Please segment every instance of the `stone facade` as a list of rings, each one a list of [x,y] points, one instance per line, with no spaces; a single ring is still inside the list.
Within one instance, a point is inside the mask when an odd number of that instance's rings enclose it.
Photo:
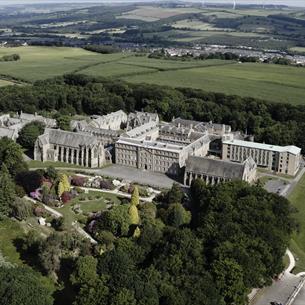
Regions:
[[[192,155],[205,156],[208,152],[210,140],[207,133],[196,132],[187,128],[179,128],[169,125],[163,126],[159,126],[157,120],[149,120],[149,121],[123,134],[115,145],[115,163],[117,164],[135,167],[141,169],[164,173],[174,176],[178,176],[182,171],[188,157]]]
[[[252,157],[258,166],[269,170],[278,173],[285,174],[293,176],[297,173],[300,167],[301,153],[301,149],[295,146],[279,146],[246,141],[236,140],[229,141],[223,141],[222,154],[223,160],[227,160],[237,162],[244,162],[248,157]]]
[[[184,177],[184,185],[190,186],[194,179],[200,179],[204,180],[208,184],[213,185],[222,182],[234,180],[241,180],[250,183],[256,180],[256,169],[257,167],[253,159],[250,157],[242,163],[236,163],[228,161],[198,157],[190,156],[186,162]]]
[[[127,124],[127,114],[121,110],[102,116],[93,116],[91,121],[88,125],[95,128],[103,129],[116,130],[120,130],[123,126],[123,125]]]
[[[94,137],[66,131],[51,129],[46,129],[43,135],[39,136],[35,144],[34,153],[34,159],[42,162],[49,161],[57,161],[77,165],[94,168],[100,167],[106,163],[104,146]]]

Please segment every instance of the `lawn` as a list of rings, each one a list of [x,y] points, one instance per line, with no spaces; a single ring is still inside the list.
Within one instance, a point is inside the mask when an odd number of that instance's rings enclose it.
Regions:
[[[304,198],[305,190],[305,174],[289,197],[290,200],[294,207],[296,207],[298,211],[296,217],[300,225],[300,229],[299,232],[294,234],[292,238],[290,246],[290,250],[292,251],[296,258],[296,267],[294,270],[295,273],[305,271],[305,196]]]
[[[80,169],[85,168],[78,165],[71,164],[62,162],[54,162],[50,161],[44,162],[34,160],[27,162],[29,167],[30,168],[46,168],[50,166],[52,166],[56,168],[78,168]]]
[[[82,194],[72,200],[61,208],[54,208],[59,212],[63,214],[65,221],[69,226],[73,221],[78,220],[83,220],[86,213],[95,212],[101,211],[106,209],[107,202],[108,203],[120,204],[120,199],[115,195],[101,192],[91,191],[87,194]],[[79,204],[81,209],[83,213],[77,214],[71,209],[76,205]]]
[[[137,76],[126,77],[126,81],[138,83],[151,83],[176,87],[188,87],[206,90],[206,91],[221,92],[226,94],[230,94],[242,96],[248,96],[278,102],[282,102],[294,104],[304,104],[305,88],[305,68],[300,68],[266,64],[256,64],[250,63],[238,64],[234,64],[188,69],[189,70],[159,72],[152,74]]]
[[[124,57],[125,55],[121,53],[115,54],[109,54],[105,55],[91,52],[79,48],[57,47],[19,47],[15,48],[4,48],[0,49],[0,56],[12,54],[19,54],[21,58],[19,61],[11,62],[0,62],[0,70],[2,75],[6,75],[15,78],[31,82],[33,81],[55,77],[63,74],[81,70],[84,67],[115,60]]]

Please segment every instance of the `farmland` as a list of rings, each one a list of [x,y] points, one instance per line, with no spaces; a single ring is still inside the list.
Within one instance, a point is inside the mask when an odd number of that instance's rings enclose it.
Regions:
[[[305,74],[305,69],[288,66],[250,63],[239,64],[231,61],[215,60],[188,60],[184,61],[174,60],[151,59],[146,56],[136,56],[132,53],[121,53],[106,55],[91,52],[75,48],[33,47],[21,47],[0,49],[0,55],[18,53],[21,57],[21,61],[0,63],[1,74],[6,76],[31,82],[37,80],[49,78],[67,73],[80,73],[90,75],[124,79],[129,82],[139,83],[143,82],[178,87],[188,87],[242,96],[248,96],[278,102],[288,102],[294,104],[304,104],[305,86],[304,82]],[[5,85],[7,81],[1,79],[0,84]]]
[[[305,77],[305,69],[301,68],[287,67],[275,65],[253,64],[239,64],[235,63],[218,66],[213,66],[172,71],[167,71],[144,75],[128,77],[128,81],[137,83],[144,82],[170,86],[179,87],[189,87],[203,89],[207,91],[211,91],[244,96],[249,96],[277,102],[288,102],[294,104],[304,104],[305,86],[303,81]]]
[[[201,12],[201,10],[194,8],[185,8],[181,9],[177,8],[164,8],[162,9],[158,7],[146,6],[139,6],[134,10],[126,12],[116,18],[135,19],[150,22],[183,14],[190,13],[196,13]]]
[[[88,66],[104,62],[111,61],[125,56],[122,54],[102,55],[84,50],[82,49],[74,48],[38,47],[19,47],[17,48],[4,48],[0,49],[0,57],[4,55],[8,55],[16,53],[20,55],[21,59],[20,61],[12,62],[0,62],[0,67],[1,75],[6,75],[15,78],[31,82],[37,80],[50,78],[67,73],[70,73]]]

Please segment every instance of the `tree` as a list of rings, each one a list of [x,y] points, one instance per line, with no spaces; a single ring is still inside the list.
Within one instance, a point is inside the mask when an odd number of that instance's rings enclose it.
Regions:
[[[10,215],[16,218],[21,220],[25,220],[28,217],[33,215],[32,206],[32,204],[31,203],[27,201],[17,197],[10,205]]]
[[[94,227],[93,231],[95,237],[99,240],[99,233],[106,230],[111,232],[115,236],[124,236],[128,235],[130,224],[129,205],[126,204],[122,205],[114,206],[111,210],[103,212],[101,216],[97,220]]]
[[[130,223],[133,225],[138,225],[140,221],[140,219],[137,207],[134,205],[130,205],[129,210]]]
[[[52,291],[44,285],[42,280],[40,276],[28,267],[2,268],[0,266],[0,305],[14,305],[18,304],[29,305],[53,305]]]
[[[70,183],[68,179],[67,175],[63,174],[60,174],[59,179],[59,181],[57,189],[57,193],[60,198],[64,192],[70,192],[70,187],[71,189]]]
[[[74,302],[73,305],[95,305],[108,304],[109,296],[109,289],[106,284],[105,278],[104,280],[102,277],[98,279],[91,285],[85,283],[78,291]]]
[[[90,256],[85,256],[83,257],[79,257],[76,262],[72,273],[70,277],[70,280],[72,284],[80,287],[84,285],[88,285],[93,286],[97,279],[97,261],[94,257]]]
[[[184,194],[180,186],[176,183],[174,183],[171,189],[167,194],[167,199],[168,203],[181,203],[184,196]]]
[[[24,148],[28,150],[32,150],[38,137],[39,136],[44,133],[45,125],[42,123],[38,121],[34,121],[27,124],[20,130],[18,139],[18,143]]]
[[[130,204],[136,206],[140,205],[139,204],[139,191],[137,186],[134,186],[134,188],[131,195],[131,200]]]
[[[13,141],[5,137],[0,139],[0,165],[5,164],[11,176],[14,177],[19,173],[23,171],[28,170],[28,167],[26,163],[23,159],[23,151],[21,146]]]
[[[57,118],[57,124],[59,128],[66,131],[70,131],[71,130],[70,127],[71,117],[67,115],[62,115]]]
[[[246,303],[247,299],[247,289],[244,285],[243,278],[243,272],[241,266],[238,265],[236,261],[227,258],[221,261],[217,261],[213,264],[212,268],[216,281],[216,285],[220,292],[226,304],[236,304],[242,305]]]
[[[58,173],[57,171],[53,166],[49,166],[46,171],[46,173],[47,177],[53,181],[55,181],[58,177]]]
[[[11,211],[11,205],[14,201],[16,196],[15,193],[15,187],[13,181],[12,181],[7,168],[5,164],[2,164],[0,175],[0,218],[4,217],[5,216],[9,216],[9,215]]]
[[[171,204],[168,208],[165,213],[165,220],[164,218],[165,223],[166,223],[171,226],[178,227],[182,225],[189,224],[191,220],[191,212],[187,211],[180,203],[175,203],[177,204]]]
[[[123,288],[120,290],[113,296],[111,304],[114,305],[136,305],[137,303],[133,292],[125,288]]]
[[[42,174],[38,171],[25,171],[18,173],[15,180],[18,185],[22,186],[26,193],[28,194],[35,191],[36,190],[41,186],[43,179],[43,178]]]

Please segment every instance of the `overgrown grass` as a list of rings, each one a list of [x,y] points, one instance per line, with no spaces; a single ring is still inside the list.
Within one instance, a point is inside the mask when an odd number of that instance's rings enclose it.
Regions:
[[[296,258],[296,267],[294,270],[295,273],[305,271],[305,195],[305,174],[289,197],[290,200],[293,206],[297,208],[298,211],[296,215],[296,218],[300,225],[299,232],[293,234],[290,246],[291,251],[292,251]]]

